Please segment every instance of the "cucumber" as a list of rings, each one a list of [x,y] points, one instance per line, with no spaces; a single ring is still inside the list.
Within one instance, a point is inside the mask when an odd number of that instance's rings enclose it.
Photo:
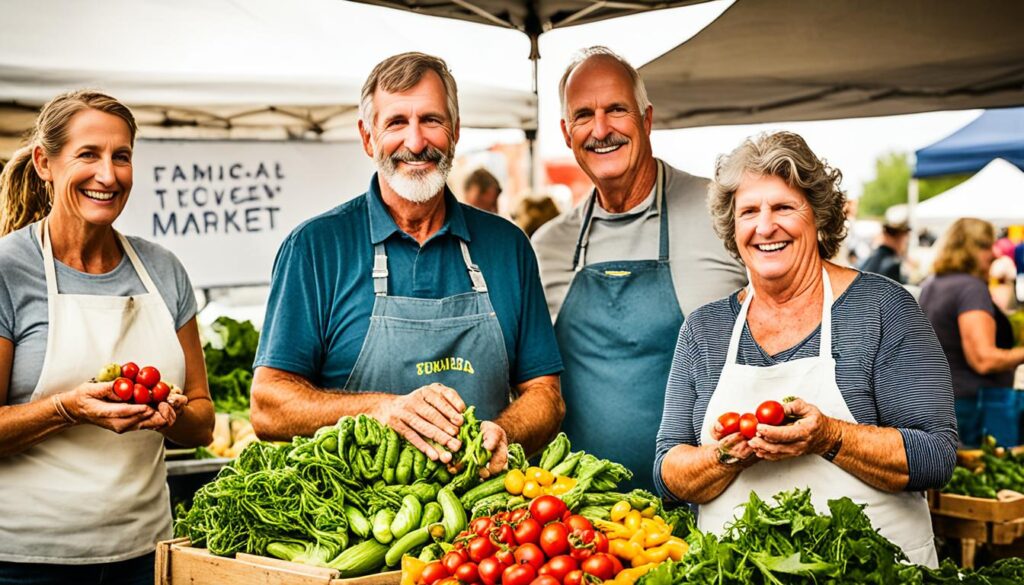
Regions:
[[[394,537],[390,529],[391,524],[395,518],[395,514],[391,509],[383,508],[374,515],[372,526],[372,530],[373,538],[381,544],[387,544],[391,542]]]
[[[399,510],[395,515],[390,525],[390,531],[394,539],[400,539],[408,533],[419,526],[420,521],[422,514],[422,505],[416,496],[410,494],[405,496],[402,500],[402,504]]]
[[[441,506],[443,513],[442,522],[445,532],[445,542],[452,542],[459,533],[466,528],[466,512],[459,499],[447,486],[438,491],[437,502]]]
[[[341,577],[357,577],[375,572],[384,565],[386,553],[390,548],[374,539],[369,539],[347,549],[330,562],[328,566],[339,571]]]
[[[424,507],[419,527],[422,528],[434,523],[440,522],[443,516],[443,511],[440,505],[435,501],[427,503]]]
[[[372,527],[370,522],[362,512],[357,508],[351,505],[345,505],[344,509],[348,522],[349,528],[353,533],[361,538],[367,538],[370,534]]]
[[[486,497],[500,493],[505,491],[504,482],[507,473],[503,473],[480,484],[462,495],[461,501],[465,509],[470,509],[479,501]]]
[[[385,564],[388,566],[396,566],[400,561],[402,556],[417,547],[427,543],[430,539],[430,532],[428,527],[423,527],[409,532],[394,542],[387,551],[385,557]]]

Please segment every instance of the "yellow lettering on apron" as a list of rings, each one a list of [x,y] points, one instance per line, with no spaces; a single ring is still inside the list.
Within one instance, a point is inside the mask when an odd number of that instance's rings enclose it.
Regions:
[[[461,357],[450,356],[437,360],[416,363],[416,376],[429,375],[445,371],[461,371],[470,374],[476,374],[470,361]]]
[[[422,376],[424,373],[423,368],[424,364],[422,363],[417,363],[416,366],[417,372],[417,376]]]
[[[471,374],[475,374],[475,372],[469,360],[465,360],[465,372]]]
[[[608,276],[621,277],[629,276],[632,273],[629,271],[605,270],[604,274]]]

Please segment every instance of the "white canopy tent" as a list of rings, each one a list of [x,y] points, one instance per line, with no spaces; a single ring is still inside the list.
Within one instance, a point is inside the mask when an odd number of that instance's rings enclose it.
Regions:
[[[1013,164],[1003,159],[995,159],[967,181],[945,192],[919,204],[916,209],[916,221],[919,226],[941,233],[955,220],[962,217],[974,217],[988,221],[999,227],[1024,223],[1024,173]]]
[[[9,17],[0,20],[0,153],[10,152],[19,136],[29,127],[40,105],[62,90],[85,87],[105,90],[128,104],[137,114],[145,138],[291,139],[296,138],[350,139],[356,137],[355,124],[361,84],[373,66],[389,54],[444,45],[436,39],[411,38],[392,30],[389,12],[335,0],[303,0],[301,6],[270,0],[186,0],[170,3],[159,0],[111,0],[98,4],[66,0],[37,0],[29,5],[19,0],[0,0],[0,10]],[[528,91],[489,87],[510,80],[500,75],[469,79],[456,68],[463,127],[536,129],[535,97]],[[498,47],[480,47],[477,52],[497,51]]]

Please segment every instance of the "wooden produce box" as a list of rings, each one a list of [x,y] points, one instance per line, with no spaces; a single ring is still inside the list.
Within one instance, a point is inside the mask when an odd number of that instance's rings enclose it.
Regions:
[[[934,490],[928,492],[929,505],[933,514],[979,521],[1000,523],[1013,521],[1024,518],[1024,496],[1017,494],[1004,496],[1001,492],[1000,498],[992,499],[942,493]],[[1014,492],[1005,492],[1010,495]]]
[[[961,565],[967,568],[973,568],[976,550],[979,545],[1012,545],[1024,536],[1024,496],[1013,492],[1000,492],[1000,499],[988,499],[941,493],[933,490],[928,493],[929,506],[931,510],[933,530],[936,536],[959,540],[961,545]]]
[[[362,577],[341,579],[337,570],[310,566],[278,559],[240,553],[235,558],[214,556],[206,549],[192,547],[188,538],[182,538],[158,543],[156,552],[155,583],[159,585],[399,585],[402,571],[393,571]]]

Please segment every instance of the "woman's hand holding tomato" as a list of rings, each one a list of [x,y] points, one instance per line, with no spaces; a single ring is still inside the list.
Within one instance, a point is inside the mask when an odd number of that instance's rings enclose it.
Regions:
[[[785,419],[796,419],[793,424],[778,426],[759,424],[757,436],[749,441],[749,446],[758,457],[774,461],[810,454],[820,455],[828,451],[838,440],[841,434],[839,422],[825,415],[815,406],[800,399],[796,399],[783,405]]]
[[[157,412],[148,405],[122,402],[115,397],[113,389],[114,382],[87,382],[80,385],[73,390],[59,395],[63,405],[70,415],[81,423],[89,423],[112,431],[119,434],[150,427],[147,422]]]
[[[738,459],[745,462],[756,462],[756,455],[749,445],[747,438],[740,433],[740,421],[741,417],[738,413],[732,412],[723,414],[716,422],[711,431],[712,438],[718,442],[717,450],[719,454]]]

